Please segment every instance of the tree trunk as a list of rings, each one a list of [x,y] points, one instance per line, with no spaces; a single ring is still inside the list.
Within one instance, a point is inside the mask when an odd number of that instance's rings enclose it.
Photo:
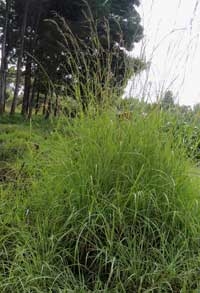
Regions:
[[[47,99],[48,94],[46,93],[44,98],[43,109],[43,115],[47,114],[46,113]]]
[[[25,8],[24,13],[23,21],[21,31],[21,40],[20,38],[21,44],[19,49],[17,65],[16,78],[15,88],[14,95],[13,99],[10,113],[11,115],[15,113],[17,104],[19,90],[21,74],[22,61],[24,49],[24,39],[26,27],[27,21],[28,12],[30,0],[26,0]]]
[[[7,95],[6,97],[7,91],[7,82],[8,68],[8,55],[9,53],[7,49],[6,51],[5,66],[5,76],[4,83],[5,81],[4,94],[4,98],[5,96],[4,101],[3,112],[5,112],[6,106],[6,99]]]
[[[22,105],[22,109],[21,114],[25,116],[28,114],[28,109],[30,96],[31,86],[31,60],[29,56],[28,55],[27,60],[25,74],[25,78],[24,93]]]
[[[59,113],[59,97],[60,96],[56,95],[56,101],[54,111],[54,116],[57,117]]]
[[[32,60],[31,56],[35,55],[34,54],[36,45],[38,28],[39,26],[42,9],[42,1],[40,1],[40,5],[39,6],[37,15],[37,19],[35,19],[35,23],[31,25],[33,25],[35,33],[33,39],[31,36],[30,38],[28,51],[30,52],[27,55],[26,67],[25,76],[24,96],[23,98],[22,109],[21,114],[25,116],[27,115],[29,111],[30,99],[31,84],[32,66]]]
[[[39,111],[40,107],[40,92],[38,89],[37,96],[37,97],[35,109],[35,115],[37,115]]]
[[[7,37],[8,27],[9,23],[9,19],[10,5],[11,1],[9,0],[7,0],[6,3],[6,11],[4,28],[3,33],[2,47],[1,58],[0,83],[0,114],[2,114],[5,110],[6,88],[6,79],[7,61],[6,47]]]
[[[45,119],[48,119],[50,117],[52,110],[52,95],[53,97],[52,93],[48,100],[48,106],[46,112]]]
[[[32,116],[32,112],[34,104],[34,100],[36,88],[37,82],[36,77],[34,80],[32,91],[31,98],[29,104],[29,108],[28,117],[30,120]]]

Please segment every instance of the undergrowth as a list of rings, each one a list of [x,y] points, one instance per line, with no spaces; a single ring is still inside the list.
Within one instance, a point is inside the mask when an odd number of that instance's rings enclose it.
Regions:
[[[154,110],[145,115],[135,111],[131,120],[119,120],[112,111],[95,115],[84,115],[69,121],[61,117],[55,125],[37,127],[37,121],[27,125],[21,130],[17,121],[10,126],[5,120],[0,132],[1,164],[7,164],[15,170],[15,175],[11,176],[12,180],[2,179],[0,183],[1,189],[0,224],[0,292],[161,292],[196,292],[200,288],[199,261],[199,173],[191,158],[187,158],[187,152],[177,131],[175,136],[176,121],[168,114]],[[170,120],[170,129],[165,127]],[[13,132],[8,132],[11,126]]]

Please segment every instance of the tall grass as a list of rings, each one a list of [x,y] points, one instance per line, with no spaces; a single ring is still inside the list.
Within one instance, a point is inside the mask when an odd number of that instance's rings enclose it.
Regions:
[[[116,19],[115,24],[119,31],[117,32],[119,39],[118,43],[113,40],[112,31],[108,20],[102,18],[100,27],[99,20],[95,19],[89,6],[87,1],[83,1],[85,8],[83,15],[85,31],[80,35],[74,33],[69,24],[62,17],[55,15],[54,19],[47,19],[46,21],[50,28],[57,36],[54,45],[59,46],[63,57],[63,63],[59,64],[59,69],[65,73],[66,87],[62,82],[62,85],[52,85],[51,80],[49,83],[53,91],[57,93],[57,100],[52,102],[66,114],[73,117],[82,112],[87,112],[88,108],[99,109],[107,109],[116,105],[120,99],[127,84],[129,78],[137,72],[141,71],[146,65],[141,58],[134,58],[128,55],[124,47],[123,34],[119,24]]]
[[[54,132],[50,134],[46,140],[41,137],[39,144],[39,149],[35,150],[28,141],[29,150],[19,164],[23,163],[25,176],[18,176],[14,183],[3,184],[1,190],[1,235],[0,240],[1,252],[0,269],[1,273],[0,282],[1,292],[191,292],[199,287],[199,178],[191,175],[194,166],[186,157],[184,147],[176,142],[180,140],[165,128],[166,122],[173,119],[168,115],[154,111],[145,116],[135,112],[131,121],[119,121],[113,112],[106,112],[95,117],[88,115],[74,119],[72,123],[64,119],[59,121]]]
[[[160,111],[158,106],[144,114],[145,108],[134,109],[132,117],[128,120],[118,119],[115,108],[110,106],[120,93],[115,88],[110,69],[112,54],[105,55],[98,38],[94,35],[94,47],[88,49],[89,55],[94,49],[96,53],[89,66],[87,57],[81,55],[81,47],[65,23],[52,22],[63,37],[70,70],[73,74],[69,97],[73,97],[81,108],[79,114],[73,120],[62,116],[49,125],[45,122],[31,121],[19,127],[14,119],[11,126],[5,116],[0,139],[0,147],[3,155],[0,159],[8,167],[6,174],[0,176],[0,195],[1,199],[0,212],[0,292],[41,292],[131,292],[194,292],[200,288],[199,265],[199,234],[200,230],[199,201],[199,172],[188,154],[182,138],[182,132],[177,130],[177,117],[169,112]],[[82,97],[88,98],[87,111],[83,111]],[[71,56],[67,46],[74,48],[75,55]],[[100,62],[101,57],[106,57],[105,62]]]

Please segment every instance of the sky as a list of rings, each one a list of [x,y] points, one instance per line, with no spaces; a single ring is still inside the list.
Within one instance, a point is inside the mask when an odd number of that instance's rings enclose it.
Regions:
[[[133,51],[133,56],[142,56],[151,63],[150,69],[133,80],[129,82],[127,93],[145,96],[149,99],[154,100],[162,92],[169,89],[173,91],[177,101],[181,104],[189,105],[193,105],[200,102],[200,0],[141,0],[141,6],[137,9],[141,16],[144,29],[144,38],[140,43],[136,45]]]

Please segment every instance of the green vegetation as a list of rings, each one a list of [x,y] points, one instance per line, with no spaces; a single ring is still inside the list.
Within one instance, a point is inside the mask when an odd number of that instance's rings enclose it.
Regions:
[[[2,46],[0,77],[0,116],[8,106],[11,115],[20,110],[21,114],[30,118],[35,110],[37,114],[43,107],[43,114],[48,116],[52,114],[57,115],[60,109],[72,99],[77,99],[77,93],[74,89],[74,84],[81,79],[81,83],[85,85],[99,70],[99,63],[106,73],[112,73],[112,82],[115,86],[120,88],[127,84],[128,78],[126,73],[128,60],[132,59],[132,72],[136,72],[143,66],[143,62],[135,58],[128,58],[124,48],[130,51],[136,43],[140,41],[143,36],[143,29],[140,23],[141,19],[136,8],[141,2],[137,0],[72,0],[6,0],[0,2],[0,42]],[[14,90],[11,101],[7,101],[7,91],[11,85],[14,82]],[[99,71],[100,82],[105,85],[109,75],[105,76]],[[82,94],[81,99],[86,108],[88,101],[88,97]],[[108,65],[107,56],[112,52],[113,56]],[[85,86],[80,88],[81,93],[85,92]],[[98,100],[105,98],[99,94]],[[93,61],[98,57],[98,63]]]
[[[0,141],[1,153],[1,216],[0,249],[1,253],[0,266],[0,292],[156,292],[196,292],[200,285],[199,270],[199,232],[200,227],[199,208],[199,173],[182,142],[182,131],[176,132],[176,119],[173,113],[151,110],[144,117],[141,110],[135,111],[131,120],[119,121],[113,111],[94,115],[90,114],[69,121],[65,117],[51,123],[37,120],[22,126],[20,117],[13,118],[11,125],[6,116],[1,121]]]
[[[199,207],[200,185],[199,157],[200,151],[199,104],[192,108],[175,104],[173,93],[168,89],[157,103],[149,103],[137,99],[122,99],[123,91],[130,76],[145,68],[145,62],[128,56],[127,51],[142,38],[142,29],[139,16],[135,8],[141,2],[137,0],[92,1],[8,0],[0,3],[0,33],[2,48],[0,88],[0,289],[2,293],[13,293],[124,292],[183,292],[198,292],[200,287],[200,236],[200,211]],[[15,85],[14,96],[10,87],[14,81]]]

